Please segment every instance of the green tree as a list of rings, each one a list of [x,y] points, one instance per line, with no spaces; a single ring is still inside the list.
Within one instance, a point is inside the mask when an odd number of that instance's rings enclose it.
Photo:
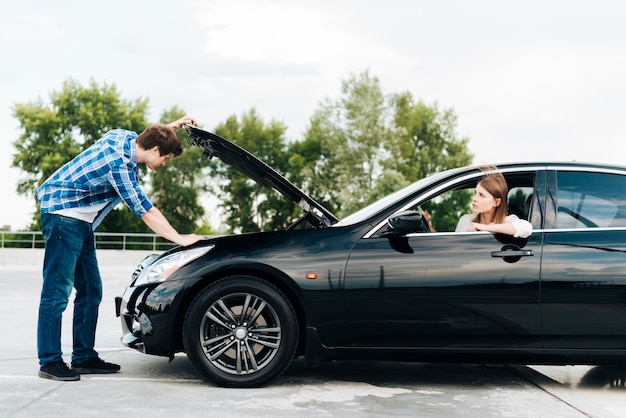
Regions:
[[[184,151],[181,156],[169,160],[165,167],[160,167],[150,172],[151,197],[154,205],[162,212],[176,230],[185,234],[195,232],[198,227],[196,223],[205,213],[204,209],[199,202],[200,192],[206,190],[202,174],[202,149],[188,144],[188,133],[183,129],[178,129],[177,134],[183,143]],[[161,123],[168,123],[186,115],[182,109],[174,107],[163,113],[160,118]]]
[[[19,194],[33,196],[38,185],[60,167],[92,144],[110,129],[121,128],[142,132],[148,124],[146,118],[148,99],[123,100],[115,85],[98,85],[93,79],[86,87],[71,79],[64,82],[61,89],[50,93],[48,105],[40,99],[33,102],[15,104],[13,111],[23,131],[14,143],[15,151],[12,165],[22,170],[25,175],[19,182],[17,190]],[[151,182],[154,190],[153,202],[166,214],[174,226],[184,233],[195,230],[195,221],[203,214],[203,209],[198,203],[197,177],[200,167],[196,162],[199,158],[197,150],[191,150],[180,162],[172,161],[168,170],[159,175],[159,170],[154,170]],[[97,230],[108,232],[150,232],[146,225],[124,205],[120,205],[107,216]],[[183,113],[180,109],[174,108],[162,115],[162,120],[169,122]],[[35,216],[31,229],[39,229],[39,219]],[[146,167],[141,167],[142,174],[146,174]]]
[[[431,174],[451,168],[467,165],[471,163],[473,156],[467,149],[468,138],[457,138],[457,117],[452,109],[439,110],[437,104],[429,106],[421,101],[415,102],[411,93],[406,92],[399,94],[393,95],[390,101],[394,109],[394,145],[391,149],[394,156],[393,160],[395,169],[402,173],[406,179],[412,182]]]
[[[100,87],[93,79],[86,88],[70,78],[64,82],[61,89],[50,93],[48,105],[40,99],[32,102],[15,104],[13,114],[19,121],[22,131],[18,139],[14,142],[15,152],[12,166],[20,169],[26,176],[18,181],[17,190],[18,194],[34,197],[35,191],[39,184],[65,163],[90,145],[108,130],[120,127],[140,131],[144,129],[147,124],[145,117],[148,99],[122,100],[116,86],[104,84]],[[35,215],[31,229],[39,229],[39,218]],[[108,223],[114,221],[115,215],[109,215]]]
[[[63,83],[61,90],[50,92],[50,104],[46,105],[41,99],[32,102],[16,104],[13,109],[13,114],[18,120],[23,131],[14,143],[16,151],[12,165],[22,170],[27,176],[18,183],[18,193],[24,195],[33,195],[37,185],[63,164],[93,143],[106,131],[123,126],[129,129],[140,131],[147,126],[145,118],[147,100],[123,101],[114,85],[99,86],[92,80],[87,88],[70,79]]]
[[[457,119],[452,109],[440,111],[436,105],[429,106],[421,102],[415,103],[410,93],[384,95],[378,79],[366,72],[342,82],[341,96],[334,101],[326,100],[314,114],[303,141],[290,146],[292,167],[299,173],[293,175],[294,183],[298,184],[337,215],[344,216],[414,181],[436,172],[470,163],[472,158],[467,149],[467,139],[457,137],[456,130]]]
[[[302,146],[294,146],[294,150],[304,150],[309,160],[299,165],[302,171],[300,176],[303,180],[307,177],[316,180],[303,181],[303,187],[322,202],[330,203],[329,209],[341,215],[351,213],[372,201],[371,191],[374,189],[390,155],[388,151],[391,139],[391,130],[388,105],[380,87],[378,79],[367,72],[353,76],[342,83],[342,96],[335,101],[327,100],[323,102],[313,115]]]
[[[216,159],[209,164],[211,174],[217,181],[215,191],[221,201],[221,205],[226,215],[226,222],[231,231],[239,231],[243,232],[276,230],[285,228],[294,217],[294,204],[275,192],[259,185],[232,167],[225,164]],[[253,108],[247,113],[243,114],[239,120],[236,116],[231,116],[223,123],[216,127],[215,133],[233,142],[251,153],[280,173],[285,174],[288,164],[288,155],[286,151],[285,136],[286,128],[281,122],[271,121],[266,125]]]
[[[472,162],[473,156],[467,149],[468,138],[458,138],[457,131],[457,117],[452,109],[439,110],[437,104],[429,106],[421,101],[415,102],[410,92],[393,95],[390,101],[394,107],[394,145],[391,149],[393,154],[393,169],[400,173],[408,182],[412,182],[434,173],[448,169],[467,165]],[[460,215],[466,212],[471,200],[471,193],[464,191],[459,191],[455,193],[449,193],[423,207],[429,214],[435,229],[442,230],[453,230]]]

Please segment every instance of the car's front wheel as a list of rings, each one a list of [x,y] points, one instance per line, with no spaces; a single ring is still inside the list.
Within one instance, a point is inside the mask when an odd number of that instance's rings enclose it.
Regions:
[[[292,305],[279,289],[267,282],[251,276],[232,276],[220,280],[203,290],[192,303],[186,315],[183,332],[185,350],[193,365],[203,376],[221,386],[238,387],[250,387],[263,385],[282,374],[293,358],[298,342],[298,324]]]

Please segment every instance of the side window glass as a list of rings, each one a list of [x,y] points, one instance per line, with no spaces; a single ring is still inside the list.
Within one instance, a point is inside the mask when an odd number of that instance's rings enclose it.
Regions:
[[[415,210],[426,213],[429,219],[430,224],[434,231],[441,232],[454,232],[461,216],[469,212],[470,205],[473,194],[473,189],[465,189],[449,190],[428,201],[421,204]]]
[[[510,189],[507,197],[508,203],[508,214],[515,214],[521,219],[530,220],[530,211],[534,189],[531,187],[515,187]]]
[[[618,175],[595,173],[559,172],[557,176],[557,226],[562,228],[626,227],[626,197],[623,192],[626,188],[626,177]]]

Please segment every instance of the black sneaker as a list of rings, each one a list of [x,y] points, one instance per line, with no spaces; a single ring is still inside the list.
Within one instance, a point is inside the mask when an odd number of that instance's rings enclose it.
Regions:
[[[70,369],[64,361],[60,360],[46,364],[39,369],[38,375],[39,377],[59,381],[75,381],[80,380],[80,374],[76,371]]]
[[[75,372],[82,374],[105,374],[114,373],[120,370],[120,366],[116,364],[106,362],[98,357],[94,357],[77,363],[73,362],[72,363],[71,369]]]

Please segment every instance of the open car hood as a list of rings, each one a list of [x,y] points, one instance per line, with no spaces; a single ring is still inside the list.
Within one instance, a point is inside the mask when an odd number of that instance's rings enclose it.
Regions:
[[[190,142],[202,148],[206,158],[218,157],[223,162],[233,167],[242,173],[260,184],[274,189],[303,209],[308,219],[318,227],[328,227],[337,222],[337,218],[330,212],[295,186],[272,168],[247,151],[224,138],[191,125],[186,125]]]

